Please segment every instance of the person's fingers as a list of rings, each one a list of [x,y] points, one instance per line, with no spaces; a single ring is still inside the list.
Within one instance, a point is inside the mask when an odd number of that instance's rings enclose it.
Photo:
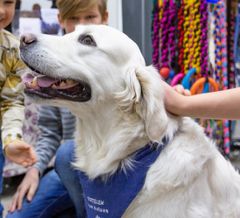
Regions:
[[[179,84],[173,87],[176,92],[178,92],[178,93],[186,96],[190,96],[191,94],[190,90],[184,88],[182,85]]]
[[[32,184],[28,192],[27,196],[27,200],[30,201],[32,200],[34,195],[35,195],[38,185],[38,183],[32,183]]]
[[[35,151],[32,147],[32,149],[30,149],[30,156],[33,162],[35,163],[37,160],[37,156]]]
[[[7,152],[9,153],[8,158],[13,161],[24,166],[25,167],[33,165],[37,161],[37,157],[36,152],[35,152],[33,147],[22,141],[18,140],[17,142],[17,140],[12,143],[12,144],[7,147],[9,147],[11,152]]]
[[[26,155],[26,153],[19,156],[21,157],[17,159],[18,158],[15,158],[15,162],[25,167],[32,166],[35,162],[36,164],[37,159],[34,155],[33,158],[31,155],[27,153]]]
[[[178,85],[177,87],[177,91],[181,94],[184,94],[184,87],[182,85]]]
[[[29,188],[28,186],[22,186],[19,190],[17,198],[17,208],[19,211],[22,207],[22,204],[24,196],[26,196],[27,192],[28,192]]]
[[[186,96],[190,96],[191,94],[190,90],[186,89],[185,89],[183,94]]]
[[[183,90],[184,90],[182,86],[181,85],[177,85],[173,87],[174,90],[179,93],[182,94]]]
[[[36,164],[37,159],[36,158],[29,155],[26,157],[25,156],[25,160],[24,158],[22,162],[23,162],[28,166],[32,166],[35,162]]]
[[[25,150],[20,152],[24,152],[24,156],[26,160],[26,157],[28,159],[33,163],[35,163],[37,161],[37,157],[36,153],[32,147],[29,147],[22,150]]]
[[[12,201],[9,206],[8,209],[8,211],[12,213],[13,212],[16,210],[17,198],[18,191],[13,197]]]
[[[25,143],[20,143],[22,144],[18,144],[18,149],[22,151],[23,150],[27,152],[27,150],[30,150],[31,149],[30,145],[29,145]]]

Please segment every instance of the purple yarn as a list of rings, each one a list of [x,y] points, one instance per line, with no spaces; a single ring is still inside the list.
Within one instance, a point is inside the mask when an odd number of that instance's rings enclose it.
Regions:
[[[208,9],[207,11],[208,7],[206,0],[201,0],[200,9],[201,19],[200,17],[201,35],[200,43],[201,45],[201,59],[200,57],[201,63],[201,70],[202,74],[207,75],[208,71]]]
[[[168,48],[168,25],[169,19],[168,15],[169,7],[168,8],[169,3],[168,2],[164,2],[166,3],[163,3],[163,11],[162,18],[160,22],[161,37],[161,43],[160,41],[161,47],[160,46],[161,52],[161,61],[160,66],[163,67],[168,67],[169,64],[168,61],[169,56],[168,58],[169,53]]]
[[[171,0],[163,2],[163,13],[162,18],[160,22],[161,36],[161,62],[160,66],[163,67],[171,67],[171,64],[169,60],[173,61],[176,53],[176,41],[175,43],[176,32],[175,21],[177,12],[176,7],[176,6],[173,0]]]
[[[155,7],[154,5],[153,15],[152,34],[152,43],[153,49],[152,58],[153,64],[158,70],[159,68],[159,36],[159,29],[160,25],[159,18],[159,10],[158,3],[156,3]]]
[[[176,6],[173,0],[169,0],[170,2],[169,8],[170,6],[169,15],[169,21],[170,19],[169,26],[169,46],[171,61],[173,61],[175,60],[176,52],[176,39],[175,41],[176,33],[176,25],[175,18],[176,20],[177,11]]]
[[[215,67],[216,65],[215,72],[215,76],[216,80],[218,83],[220,87],[218,88],[223,89],[221,81],[222,79],[222,66],[220,65],[218,65],[218,61],[221,61],[222,57],[222,53],[221,46],[219,46],[219,42],[221,41],[221,29],[220,18],[219,14],[220,14],[219,10],[220,8],[220,4],[217,4],[214,8],[214,12],[213,10],[214,16],[214,23],[215,27],[214,34],[215,54]]]

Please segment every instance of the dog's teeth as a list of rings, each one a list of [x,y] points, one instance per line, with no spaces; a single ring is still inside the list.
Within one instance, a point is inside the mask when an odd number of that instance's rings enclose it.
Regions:
[[[59,86],[61,87],[65,87],[66,85],[65,81],[62,81]]]
[[[67,79],[66,82],[67,85],[73,85],[75,82],[73,80]]]
[[[51,88],[56,89],[65,89],[70,88],[78,84],[79,83],[73,80],[68,79],[66,80],[59,81],[53,84],[52,84]]]
[[[34,88],[36,88],[38,85],[37,81],[37,77],[34,77],[31,83],[31,87]]]
[[[72,86],[74,86],[78,84],[79,83],[75,81],[70,79],[67,79],[66,82],[67,85],[71,87]]]

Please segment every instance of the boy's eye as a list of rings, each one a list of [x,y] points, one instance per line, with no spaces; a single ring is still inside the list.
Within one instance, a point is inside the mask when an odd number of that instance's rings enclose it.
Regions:
[[[79,19],[78,17],[70,17],[69,20],[75,21]]]
[[[90,16],[86,16],[86,19],[90,20],[95,18],[97,16],[93,15],[88,15]]]
[[[91,35],[81,35],[78,40],[81,44],[85,45],[92,46],[96,47],[97,46],[95,41]]]
[[[14,4],[16,2],[13,0],[5,0],[4,3],[5,4]]]

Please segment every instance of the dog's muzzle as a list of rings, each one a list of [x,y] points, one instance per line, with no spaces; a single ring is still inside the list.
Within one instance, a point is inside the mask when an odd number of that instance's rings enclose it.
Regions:
[[[20,48],[21,55],[22,59],[26,64],[32,71],[31,74],[28,74],[23,77],[23,82],[25,86],[24,92],[28,95],[32,97],[37,96],[42,98],[53,99],[57,98],[58,99],[63,99],[80,102],[85,102],[91,99],[91,88],[89,84],[84,81],[79,80],[79,81],[74,80],[69,78],[68,79],[64,78],[54,78],[47,76],[48,72],[45,72],[47,68],[44,63],[44,60],[38,55],[36,53],[36,45],[38,42],[37,36],[30,34],[26,34],[21,37]],[[41,69],[45,69],[43,72],[41,72]],[[34,50],[35,52],[31,52]]]

